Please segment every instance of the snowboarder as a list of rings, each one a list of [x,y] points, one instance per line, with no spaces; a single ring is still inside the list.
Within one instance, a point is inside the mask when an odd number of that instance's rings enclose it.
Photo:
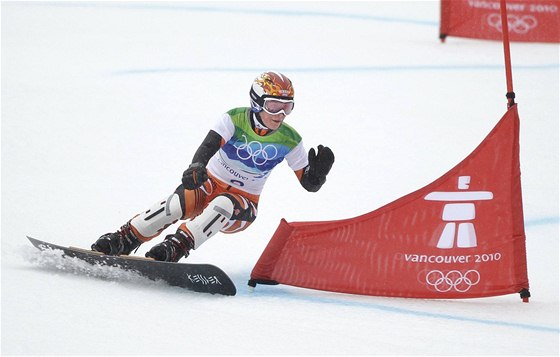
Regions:
[[[285,159],[305,190],[312,192],[318,191],[324,183],[334,161],[334,153],[327,147],[319,145],[317,151],[312,147],[307,154],[301,136],[290,126],[284,122],[285,117],[291,113],[294,107],[294,91],[291,80],[281,73],[269,71],[262,74],[253,81],[250,91],[250,106],[232,109],[225,113],[209,132],[197,150],[190,165],[183,174],[182,183],[170,196],[158,202],[147,210],[135,216],[114,233],[104,234],[92,245],[91,249],[110,255],[128,255],[142,244],[154,238],[170,225],[180,220],[184,221],[174,234],[167,235],[162,242],[152,247],[145,255],[159,261],[177,262],[183,257],[187,257],[190,251],[199,247],[208,239],[220,231],[224,233],[235,233],[246,229],[256,218],[260,193],[273,168]]]

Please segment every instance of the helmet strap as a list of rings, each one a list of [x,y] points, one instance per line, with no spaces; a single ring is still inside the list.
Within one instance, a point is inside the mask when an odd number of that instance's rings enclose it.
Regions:
[[[252,124],[253,129],[258,135],[263,136],[271,132],[273,130],[264,125],[260,117],[260,113],[255,113],[253,112],[251,116],[252,116],[251,124]]]

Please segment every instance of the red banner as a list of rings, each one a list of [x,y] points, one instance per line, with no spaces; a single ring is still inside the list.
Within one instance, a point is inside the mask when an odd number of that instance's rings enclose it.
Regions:
[[[277,283],[323,290],[367,295],[428,298],[471,298],[515,293],[528,288],[519,160],[519,121],[516,104],[508,111],[477,149],[458,165],[433,183],[370,213],[350,219],[334,221],[289,223],[283,220],[253,269],[250,283]]]
[[[496,40],[502,40],[502,26],[500,14],[500,0],[441,0],[440,38],[444,40],[446,36],[454,36],[472,38]],[[510,40],[524,42],[560,42],[560,0],[508,0],[506,5]]]

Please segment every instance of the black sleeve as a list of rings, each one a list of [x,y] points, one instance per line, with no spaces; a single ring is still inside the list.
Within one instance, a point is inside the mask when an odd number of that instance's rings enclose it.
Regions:
[[[193,158],[192,163],[201,163],[206,166],[211,157],[219,150],[221,146],[222,138],[219,134],[212,130],[210,130],[205,138],[197,150]]]

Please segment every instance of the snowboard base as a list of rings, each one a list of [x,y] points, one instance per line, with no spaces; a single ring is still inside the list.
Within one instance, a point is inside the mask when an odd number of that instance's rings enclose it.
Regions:
[[[214,294],[219,294],[232,296],[236,294],[236,287],[227,274],[217,267],[209,264],[198,264],[163,262],[154,260],[149,258],[130,256],[110,256],[102,253],[75,247],[65,247],[43,241],[27,236],[31,243],[37,248],[41,250],[45,250],[49,249],[62,251],[64,256],[77,258],[93,265],[113,266],[128,271],[133,271],[143,276],[152,280],[162,280],[170,285],[185,288],[193,291]]]

